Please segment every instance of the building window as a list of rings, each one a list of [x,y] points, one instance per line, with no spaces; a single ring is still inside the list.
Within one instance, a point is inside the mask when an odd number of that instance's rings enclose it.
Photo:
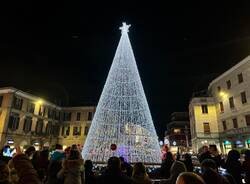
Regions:
[[[0,96],[0,108],[2,106],[3,98],[3,96]]]
[[[203,124],[204,130],[204,134],[210,134],[210,126],[208,122],[204,122]]]
[[[47,135],[51,135],[52,133],[52,123],[53,122],[49,121],[46,126],[46,133]]]
[[[44,124],[43,120],[39,119],[37,122],[35,131],[37,135],[41,135],[43,130],[43,126]]]
[[[76,121],[80,121],[81,113],[82,112],[77,112],[77,114]]]
[[[48,118],[53,119],[54,117],[54,112],[55,114],[54,110],[53,110],[50,108],[48,108]]]
[[[220,108],[220,112],[224,112],[224,107],[223,102],[220,102],[219,104]]]
[[[39,109],[39,116],[45,116],[46,107],[45,109],[45,107],[41,105]]]
[[[245,117],[246,121],[246,125],[249,126],[250,126],[250,115],[246,115]]]
[[[227,130],[227,128],[226,121],[222,121],[223,129],[223,130]]]
[[[243,81],[243,74],[241,73],[239,74],[238,75],[238,83],[242,83]]]
[[[222,91],[221,90],[221,87],[219,85],[217,88],[218,92]]]
[[[229,100],[229,104],[231,109],[235,108],[234,102],[234,98],[232,97],[230,97]]]
[[[93,113],[92,112],[88,112],[88,121],[91,121],[92,119]]]
[[[27,133],[31,131],[32,123],[32,117],[26,117],[24,121],[23,130],[26,134]]]
[[[81,133],[81,127],[76,127],[78,126],[74,127],[73,128],[73,136],[78,136],[79,135],[80,137]]]
[[[30,101],[27,105],[27,112],[32,113],[34,113],[35,105],[34,103],[30,103]]]
[[[202,105],[201,108],[202,108],[202,112],[203,114],[207,114],[208,113],[208,109],[207,105]]]
[[[227,89],[231,89],[231,81],[229,79],[226,83],[227,85]]]
[[[232,118],[233,124],[233,128],[238,128],[238,123],[236,118],[234,118],[233,120]]]
[[[67,126],[66,131],[66,136],[69,136],[70,134],[70,126]]]
[[[71,121],[71,112],[64,112],[64,115],[63,120],[66,121]]]
[[[15,96],[13,100],[12,108],[13,107],[15,109],[21,110],[22,109],[23,99],[19,98],[18,98]]]
[[[87,136],[89,129],[90,128],[86,126],[84,130],[84,135]]]
[[[241,92],[241,100],[242,104],[243,104],[247,103],[246,92],[244,91],[245,92]]]
[[[19,119],[19,114],[15,113],[11,113],[10,117],[9,118],[8,128],[12,130],[13,131],[18,129],[19,125],[20,117]]]
[[[60,120],[60,111],[56,111],[55,114],[55,120]]]
[[[177,128],[176,128],[172,131],[176,134],[180,134],[181,133],[181,129]]]

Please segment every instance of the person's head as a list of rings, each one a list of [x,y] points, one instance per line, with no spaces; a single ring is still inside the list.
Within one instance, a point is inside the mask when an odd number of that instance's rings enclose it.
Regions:
[[[217,148],[217,146],[215,145],[209,145],[209,151],[210,153],[214,153],[218,151]]]
[[[209,168],[207,169],[203,172],[202,177],[206,183],[207,184],[218,184],[222,183],[222,178],[218,173],[213,170]]]
[[[25,156],[26,155],[29,157],[31,157],[35,152],[36,151],[34,146],[30,146],[25,152]]]
[[[72,150],[78,150],[78,148],[76,144],[73,144],[71,147]]]
[[[187,153],[185,154],[184,155],[184,160],[189,160],[190,161],[191,160],[192,162],[191,155]]]
[[[203,172],[208,169],[211,169],[215,171],[216,173],[218,170],[217,165],[215,161],[211,159],[206,159],[204,160],[203,160],[201,164],[201,168]]]
[[[186,167],[184,163],[180,161],[175,161],[172,165],[170,169],[170,174],[173,179],[175,178],[176,179],[180,173],[185,172],[187,171]]]
[[[176,184],[205,184],[205,183],[203,179],[203,178],[196,174],[192,172],[184,172],[182,173],[181,173],[178,177],[176,181]]]
[[[74,150],[73,148],[73,150],[71,149],[69,154],[68,157],[69,160],[77,160],[81,158],[80,153],[78,150]]]
[[[143,163],[141,162],[139,162],[135,164],[133,168],[133,172],[132,175],[133,177],[140,176],[147,176],[147,174],[146,169]]]
[[[236,150],[230,150],[228,153],[227,161],[238,161],[240,157],[240,153]]]
[[[108,160],[108,166],[107,167],[109,171],[114,172],[120,172],[121,170],[121,162],[119,158],[117,157],[110,157]]]
[[[202,148],[202,152],[204,153],[208,151],[209,151],[209,150],[208,146],[204,145]]]
[[[119,158],[121,162],[122,163],[126,162],[125,161],[124,157],[120,156]]]
[[[93,164],[91,160],[86,160],[84,164],[84,166],[85,170],[90,171],[92,170],[93,166]]]
[[[173,161],[173,154],[171,152],[167,152],[166,155],[166,161]]]
[[[63,148],[64,147],[60,144],[56,144],[55,147],[56,150],[62,150]]]

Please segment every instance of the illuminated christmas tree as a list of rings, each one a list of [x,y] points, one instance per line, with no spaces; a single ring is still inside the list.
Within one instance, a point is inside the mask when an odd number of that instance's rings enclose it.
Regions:
[[[83,150],[82,155],[85,160],[89,159],[95,162],[106,162],[110,156],[122,156],[129,162],[160,163],[161,161],[161,152],[157,136],[152,119],[139,74],[133,52],[128,35],[128,30],[130,26],[123,22],[123,26],[120,28],[122,34],[114,57],[112,65],[110,70],[99,101]]]

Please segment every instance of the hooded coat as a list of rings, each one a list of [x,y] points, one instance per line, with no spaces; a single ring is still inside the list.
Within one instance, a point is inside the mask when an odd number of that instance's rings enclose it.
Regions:
[[[82,184],[84,183],[83,166],[83,160],[81,159],[77,159],[79,160],[64,160],[62,165],[62,169],[58,172],[57,177],[60,178],[64,178],[64,184]]]
[[[184,163],[179,161],[175,161],[172,165],[170,169],[170,177],[168,179],[164,180],[163,180],[159,183],[164,184],[175,184],[176,180],[180,173],[185,172],[186,172],[186,167]]]

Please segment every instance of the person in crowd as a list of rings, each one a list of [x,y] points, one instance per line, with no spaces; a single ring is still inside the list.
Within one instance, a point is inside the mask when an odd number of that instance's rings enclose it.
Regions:
[[[208,146],[204,145],[201,150],[201,152],[198,157],[200,163],[202,163],[203,160],[207,159],[211,159],[211,157]]]
[[[185,172],[186,172],[186,168],[184,163],[180,161],[175,161],[172,165],[170,171],[170,177],[168,179],[164,179],[159,183],[162,184],[175,184],[176,180],[180,173]]]
[[[202,176],[204,180],[206,183],[207,184],[229,184],[228,180],[227,180],[223,177],[221,176],[215,171],[209,168],[204,170],[203,171]]]
[[[50,160],[49,167],[48,165],[47,179],[47,183],[50,184],[61,184],[63,183],[63,179],[60,178],[59,180],[57,177],[57,173],[61,170],[62,166],[62,162],[65,157],[65,154],[62,149],[62,145],[58,144],[56,144],[56,149],[52,154]]]
[[[96,182],[96,178],[94,173],[92,169],[93,169],[93,164],[91,160],[86,160],[84,164],[85,174],[85,184],[95,184]]]
[[[165,160],[163,160],[163,163],[162,161],[160,172],[161,172],[161,176],[166,179],[170,177],[170,169],[174,161],[173,156],[171,152],[167,152],[165,156]]]
[[[242,182],[241,174],[242,170],[242,168],[241,164],[239,160],[240,156],[240,153],[236,150],[230,150],[228,154],[227,161],[226,159],[225,167],[228,173],[232,175],[237,184],[241,184]]]
[[[201,164],[201,168],[202,172],[204,175],[204,177],[208,177],[204,180],[210,180],[207,182],[212,183],[216,182],[220,183],[223,183],[236,184],[235,180],[233,178],[230,174],[226,173],[220,174],[218,171],[218,167],[216,163],[213,159],[205,159]],[[211,169],[213,171],[210,171]],[[209,171],[207,171],[208,169]]]
[[[49,155],[49,151],[46,149],[47,150],[37,151],[35,152],[33,156],[32,160],[31,160],[34,167],[36,169],[40,179],[42,180],[40,181],[44,181],[45,180],[45,176],[46,176],[49,163],[49,158],[48,160]]]
[[[185,172],[181,173],[178,177],[176,181],[176,184],[206,184],[202,177],[201,177],[198,175],[192,172]]]
[[[108,161],[107,168],[105,172],[98,178],[98,184],[118,184],[116,183],[123,184],[131,184],[133,183],[132,179],[127,176],[126,175],[122,173],[121,168],[121,162],[119,158],[117,157],[110,157]]]
[[[9,170],[8,166],[4,161],[0,160],[0,184],[11,184],[10,181],[9,174]]]
[[[25,151],[25,155],[30,159],[32,159],[33,155],[35,152],[36,151],[34,146],[32,146],[28,147],[29,148]]]
[[[218,168],[219,167],[221,166],[222,158],[221,160],[221,155],[219,153],[216,145],[209,145],[209,151],[212,159],[216,162]]]
[[[183,163],[184,163],[186,167],[188,172],[193,172],[194,167],[193,166],[192,159],[190,154],[186,153],[185,155],[184,153],[184,158]]]
[[[135,164],[133,168],[132,179],[133,179],[133,183],[136,184],[152,184],[152,180],[148,177],[148,175],[146,171],[146,169],[143,163],[139,162]]]
[[[119,157],[119,158],[121,162],[121,169],[124,174],[130,177],[132,176],[133,167],[128,163],[125,161],[124,157]]]
[[[41,184],[41,182],[38,175],[31,162],[27,155],[23,154],[21,151],[20,147],[16,147],[16,154],[12,159],[15,170],[16,169],[19,179],[18,184]]]
[[[245,154],[245,159],[242,165],[242,168],[245,173],[245,181],[246,183],[250,183],[250,150],[246,150],[244,154]]]
[[[68,158],[65,159],[62,164],[62,169],[57,173],[57,177],[64,180],[64,184],[82,184],[84,183],[83,164],[83,159],[81,159],[80,153],[79,151],[75,149],[71,149]]]

